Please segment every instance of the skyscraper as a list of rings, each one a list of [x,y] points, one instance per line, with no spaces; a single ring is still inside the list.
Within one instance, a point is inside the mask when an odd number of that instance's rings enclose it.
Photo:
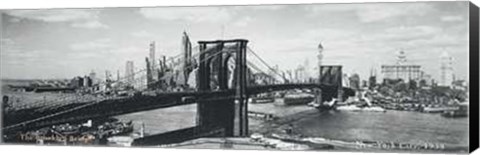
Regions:
[[[301,83],[306,82],[307,80],[305,67],[301,65],[297,65],[299,66],[294,70],[295,81]]]
[[[442,86],[446,86],[450,87],[454,79],[453,69],[452,64],[453,66],[453,57],[450,56],[448,52],[444,51],[440,57],[441,61],[440,68],[441,73],[440,74],[440,81],[439,85]]]
[[[189,74],[193,71],[192,62],[192,46],[188,35],[184,30],[181,43],[181,49],[183,56],[183,61],[181,65],[183,71],[180,71],[181,77],[177,77],[177,83],[181,85],[185,85],[187,83],[189,76]]]
[[[307,57],[304,61],[304,65],[303,63],[305,70],[305,74],[304,72],[305,76],[305,78],[308,82],[309,79],[311,79],[312,73],[311,75],[312,67],[313,66],[311,66],[309,61]]]
[[[321,74],[320,69],[321,67],[320,66],[322,65],[323,53],[324,48],[321,43],[319,43],[318,48],[318,53],[317,57],[318,63],[317,61],[318,65],[317,63],[318,69],[318,76],[319,78]]]
[[[127,84],[133,86],[134,84],[134,65],[133,61],[127,61],[126,64],[125,72],[126,80]]]
[[[97,80],[96,82],[96,73],[92,70],[89,75],[89,77],[91,80],[92,84],[96,84]]]
[[[348,76],[348,80],[350,88],[352,88],[356,90],[360,89],[360,81],[361,83],[360,77],[359,75],[355,73],[356,74],[352,74],[349,78]]]
[[[153,82],[152,78],[151,63],[149,62],[149,58],[147,57],[145,58],[146,64],[146,87],[149,89],[153,88],[152,87]]]
[[[395,80],[400,79],[406,82],[410,80],[420,80],[421,76],[421,67],[420,65],[416,65],[411,62],[408,62],[407,59],[406,55],[404,51],[400,51],[397,56],[397,60],[396,64],[382,65],[381,67],[381,71],[384,80],[386,79]]]
[[[149,46],[150,47],[149,50],[149,60],[152,79],[156,81],[157,80],[158,80],[157,68],[155,54],[156,50],[155,46],[155,42],[153,41],[152,41]]]

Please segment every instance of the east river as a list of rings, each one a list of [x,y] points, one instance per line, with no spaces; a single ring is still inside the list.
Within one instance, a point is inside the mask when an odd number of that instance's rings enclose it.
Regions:
[[[281,118],[280,121],[272,122],[267,122],[260,120],[250,119],[250,127],[251,133],[260,132],[265,133],[279,131],[287,125],[294,127],[294,132],[303,136],[310,137],[320,137],[324,138],[350,142],[355,141],[379,141],[422,145],[423,144],[437,144],[457,148],[447,152],[462,152],[468,150],[469,129],[468,118],[446,118],[436,114],[402,111],[372,112],[359,112],[337,111],[320,112],[313,108],[305,106],[284,106],[278,103],[273,104],[249,104],[249,110],[259,112],[271,113]],[[138,131],[140,124],[144,122],[146,135],[150,135],[193,126],[195,125],[196,115],[196,105],[185,106],[141,112],[116,117],[122,120],[133,120],[136,125],[134,131]]]

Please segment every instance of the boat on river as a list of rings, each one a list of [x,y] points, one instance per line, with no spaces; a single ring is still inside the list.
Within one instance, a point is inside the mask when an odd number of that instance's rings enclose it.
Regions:
[[[457,106],[435,106],[431,107],[424,107],[422,111],[426,113],[443,113],[447,111],[454,111],[459,110],[459,107]]]
[[[269,93],[263,93],[251,98],[251,103],[257,104],[268,103],[273,103],[275,100],[275,98],[273,94]]]
[[[132,121],[126,122],[122,122],[117,119],[108,119],[104,122],[92,124],[92,120],[87,121],[87,123],[79,124],[73,124],[67,123],[63,124],[59,124],[30,131],[18,133],[16,135],[12,135],[12,139],[7,139],[7,141],[12,141],[28,143],[51,144],[83,144],[81,145],[90,144],[100,144],[107,138],[112,136],[121,135],[127,134],[133,132],[133,126]]]
[[[387,111],[383,108],[375,106],[365,106],[363,107],[355,105],[344,105],[346,106],[341,106],[334,108],[338,111],[357,111],[361,112],[359,111],[376,112],[385,112]]]
[[[314,100],[314,96],[310,94],[305,93],[301,93],[297,92],[299,93],[289,93],[284,96],[284,101],[283,99],[284,105],[304,105],[313,101]]]
[[[468,117],[468,104],[460,104],[459,106],[458,104],[458,109],[456,110],[444,111],[441,115],[444,117],[455,118]]]

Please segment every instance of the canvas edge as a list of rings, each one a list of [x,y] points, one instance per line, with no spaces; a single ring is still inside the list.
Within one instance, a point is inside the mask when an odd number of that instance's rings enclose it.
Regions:
[[[470,94],[474,96],[470,98],[470,115],[469,119],[470,123],[469,128],[469,134],[470,138],[469,143],[469,149],[470,153],[478,149],[479,145],[479,100],[480,96],[476,96],[479,94],[479,65],[480,67],[479,60],[479,9],[473,2],[469,2],[469,59],[470,63],[469,67],[470,83]]]

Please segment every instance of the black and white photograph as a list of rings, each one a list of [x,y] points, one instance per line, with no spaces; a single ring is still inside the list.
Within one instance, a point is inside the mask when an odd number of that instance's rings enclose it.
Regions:
[[[469,9],[474,5],[467,1],[426,1],[420,2],[379,2],[375,3],[250,5],[127,7],[12,9],[1,10],[1,143],[25,145],[142,147],[189,149],[288,150],[319,151],[428,153],[468,153],[470,144],[470,105],[479,103],[470,102]],[[478,92],[472,96],[478,98]]]

